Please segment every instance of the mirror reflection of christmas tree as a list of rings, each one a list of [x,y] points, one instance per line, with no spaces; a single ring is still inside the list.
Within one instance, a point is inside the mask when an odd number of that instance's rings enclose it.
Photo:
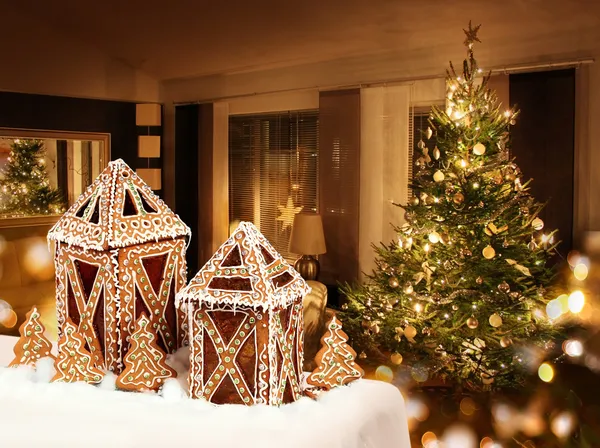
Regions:
[[[44,144],[42,140],[28,139],[15,139],[11,145],[11,149],[7,164],[2,168],[0,183],[0,215],[19,216],[61,214],[64,210],[64,200],[59,190],[51,186],[46,168]]]

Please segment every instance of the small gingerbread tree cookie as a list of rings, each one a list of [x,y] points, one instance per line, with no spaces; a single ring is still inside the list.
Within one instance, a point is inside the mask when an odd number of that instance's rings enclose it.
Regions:
[[[342,330],[342,325],[335,314],[327,324],[327,330],[321,340],[322,346],[315,359],[317,367],[308,377],[306,381],[309,385],[328,390],[338,386],[344,385],[361,378],[365,373],[355,361],[356,353],[347,343],[348,336]]]
[[[55,362],[55,367],[56,373],[50,382],[76,382],[80,381],[92,384],[97,384],[101,382],[105,374],[94,365],[92,355],[85,347],[85,342],[82,335],[77,332],[75,324],[68,318],[63,327],[63,333],[58,342],[58,356]]]
[[[19,365],[34,365],[40,359],[44,357],[55,358],[51,353],[52,346],[50,342],[44,335],[45,328],[40,319],[40,314],[35,305],[26,316],[26,321],[19,327],[20,337],[14,347],[15,358],[10,362],[9,367],[15,367]]]
[[[166,379],[176,377],[176,372],[166,364],[166,355],[156,343],[156,334],[152,331],[149,319],[143,313],[138,319],[136,323],[136,330],[130,338],[130,348],[124,359],[124,368],[122,372],[118,377],[116,381],[118,388],[129,391],[142,391],[151,390],[158,391],[164,383]]]

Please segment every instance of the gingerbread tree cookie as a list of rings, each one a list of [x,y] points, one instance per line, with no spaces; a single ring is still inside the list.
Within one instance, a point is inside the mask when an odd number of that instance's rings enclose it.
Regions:
[[[124,359],[124,369],[115,382],[121,390],[135,391],[158,390],[164,383],[166,379],[176,377],[176,372],[166,364],[166,355],[156,343],[156,334],[152,331],[149,319],[143,313],[138,319],[136,323],[136,329],[130,339],[130,348]]]
[[[40,359],[44,357],[55,358],[51,353],[52,346],[50,342],[44,335],[45,328],[39,319],[41,316],[35,305],[26,316],[26,321],[19,327],[20,337],[16,343],[14,349],[15,357],[8,367],[15,367],[19,365],[34,365]]]
[[[70,319],[67,319],[63,327],[63,333],[58,342],[58,357],[55,362],[55,367],[56,373],[50,382],[76,382],[81,381],[92,384],[100,383],[105,374],[94,365],[92,356],[89,351],[85,348],[85,341],[81,335],[76,331],[76,327]]]
[[[328,390],[334,387],[340,386],[361,378],[365,373],[355,361],[356,353],[347,343],[348,336],[342,330],[342,325],[335,315],[334,315],[328,323],[326,332],[321,340],[322,346],[315,359],[317,367],[308,377],[306,381],[309,385]]]

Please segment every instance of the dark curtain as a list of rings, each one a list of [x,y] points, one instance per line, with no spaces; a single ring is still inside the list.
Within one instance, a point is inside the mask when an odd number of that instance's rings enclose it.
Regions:
[[[512,153],[516,158],[516,162],[523,172],[524,176],[523,181],[532,179],[531,192],[538,201],[549,202],[541,214],[547,230],[558,229],[558,238],[562,241],[558,249],[561,256],[565,257],[573,246],[574,180],[575,87],[575,69],[562,70],[510,75],[510,103],[520,108],[520,115],[511,133],[512,145]]]

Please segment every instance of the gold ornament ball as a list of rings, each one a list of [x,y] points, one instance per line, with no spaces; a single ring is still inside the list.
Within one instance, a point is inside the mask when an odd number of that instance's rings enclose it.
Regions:
[[[538,246],[534,239],[532,239],[528,244],[528,248],[532,251],[536,250]]]
[[[414,326],[410,325],[409,325],[404,329],[404,333],[407,338],[413,338],[416,336],[417,332],[416,328]]]
[[[459,307],[458,306],[453,304],[452,306],[452,310],[457,311]]]
[[[442,182],[445,178],[445,176],[443,172],[439,170],[438,170],[434,173],[433,178],[435,182]]]
[[[503,322],[501,316],[496,313],[493,313],[489,318],[489,322],[492,327],[497,328],[501,326]]]
[[[433,197],[429,196],[428,195],[425,199],[425,204],[428,205],[432,205],[435,201]]]
[[[493,247],[488,245],[488,246],[485,247],[482,252],[483,256],[487,259],[493,259],[496,253]]]
[[[507,175],[506,173],[505,179],[508,181],[513,181],[517,178],[516,177],[514,173],[508,173]]]
[[[453,199],[452,199],[455,204],[462,204],[464,200],[464,196],[462,193],[458,192],[453,197]]]
[[[412,285],[409,283],[407,283],[405,287],[404,292],[407,294],[412,294],[414,290]]]
[[[394,353],[390,356],[391,362],[395,365],[400,365],[403,361],[403,356],[399,353]]]
[[[502,348],[506,348],[510,346],[512,343],[512,342],[511,338],[507,336],[503,336],[500,340],[500,344]]]
[[[438,160],[440,157],[440,151],[437,146],[433,148],[434,149],[432,153],[435,160]]]
[[[397,278],[395,277],[391,277],[388,281],[389,286],[393,288],[397,288],[399,286],[399,282]]]
[[[471,329],[475,329],[477,328],[479,324],[477,319],[475,317],[471,317],[467,319],[467,326]]]
[[[476,155],[480,156],[484,154],[486,150],[486,146],[481,143],[477,143],[473,148],[473,153]]]
[[[534,229],[537,230],[542,230],[544,226],[544,224],[543,220],[538,217],[536,217],[532,222],[531,224]]]
[[[415,206],[419,204],[419,198],[415,196],[411,200],[411,204]]]
[[[510,285],[506,282],[504,281],[498,285],[498,289],[503,293],[508,293],[510,290]]]
[[[483,283],[483,279],[480,275],[478,278],[477,276],[476,283],[480,285]]]

